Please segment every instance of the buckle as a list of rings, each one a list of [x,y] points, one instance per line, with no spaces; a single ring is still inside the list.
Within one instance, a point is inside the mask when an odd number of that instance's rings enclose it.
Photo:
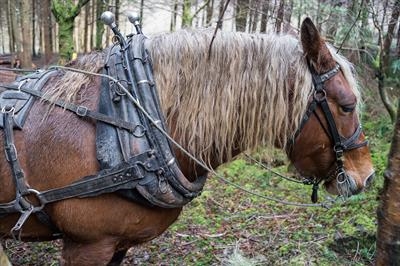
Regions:
[[[83,106],[78,106],[75,112],[77,115],[83,117],[87,115],[88,109],[87,107]]]
[[[5,150],[6,160],[9,162],[13,162],[17,160],[17,152],[16,148],[14,144],[10,144],[5,146]]]
[[[314,91],[313,98],[315,101],[319,103],[326,100],[326,91],[323,89],[319,89],[318,91],[318,89]]]
[[[334,146],[333,149],[336,155],[337,160],[338,159],[342,157],[344,152],[344,148],[342,144],[338,144]]]

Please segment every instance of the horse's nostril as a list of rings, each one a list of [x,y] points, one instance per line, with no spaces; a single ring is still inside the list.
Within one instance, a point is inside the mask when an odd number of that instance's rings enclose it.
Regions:
[[[364,187],[366,187],[366,188],[370,186],[375,176],[375,173],[374,172],[368,176],[364,182]]]

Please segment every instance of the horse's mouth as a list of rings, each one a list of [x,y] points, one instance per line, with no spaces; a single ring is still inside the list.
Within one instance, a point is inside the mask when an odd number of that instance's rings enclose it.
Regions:
[[[345,177],[341,179],[338,175],[334,178],[330,177],[324,182],[324,186],[327,191],[332,194],[340,195],[346,197],[350,197],[350,196],[358,194],[362,192],[370,186],[373,181],[375,174],[373,170],[365,179],[363,183],[357,182],[353,176],[346,173],[344,173]]]

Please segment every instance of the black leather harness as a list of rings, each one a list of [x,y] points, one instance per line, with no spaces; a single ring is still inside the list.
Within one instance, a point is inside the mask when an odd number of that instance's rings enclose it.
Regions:
[[[295,134],[291,143],[293,143],[311,116],[311,115],[315,115],[324,131],[330,138],[332,142],[332,147],[335,154],[335,162],[336,166],[335,171],[336,175],[332,175],[328,180],[318,179],[312,180],[313,188],[311,199],[314,203],[318,201],[318,197],[317,194],[319,183],[323,181],[329,181],[329,179],[336,177],[338,184],[343,183],[347,181],[348,177],[344,168],[343,157],[344,152],[362,147],[367,145],[368,141],[357,142],[362,132],[362,128],[360,123],[354,133],[348,138],[343,137],[339,133],[332,113],[329,107],[327,99],[327,95],[324,83],[337,74],[340,70],[340,65],[338,64],[332,69],[327,72],[319,75],[315,70],[313,66],[309,63],[309,68],[312,75],[314,90],[311,101],[302,120],[298,129]],[[325,117],[328,126],[328,130],[323,124],[321,119],[316,111],[317,107],[320,107]]]
[[[67,186],[43,191],[38,191],[30,187],[25,180],[23,171],[18,161],[17,150],[13,138],[13,128],[15,124],[15,106],[6,106],[2,109],[4,129],[6,158],[12,170],[16,191],[16,198],[11,202],[0,204],[0,215],[15,213],[21,214],[19,219],[11,231],[13,236],[18,235],[23,224],[32,213],[37,214],[40,220],[52,227],[50,220],[43,211],[46,204],[66,199],[77,197],[81,198],[97,196],[101,194],[116,192],[123,196],[147,205],[168,208],[175,208],[184,206],[201,192],[205,182],[206,176],[201,176],[191,183],[181,172],[167,137],[159,129],[166,131],[166,125],[163,117],[153,76],[150,58],[145,48],[145,37],[141,34],[129,36],[128,40],[121,42],[110,50],[105,63],[99,107],[98,111],[91,110],[84,106],[59,100],[52,103],[58,106],[75,113],[80,117],[87,117],[97,120],[96,139],[97,156],[101,167],[100,172],[94,175],[83,177],[79,180]],[[28,95],[47,100],[46,95],[40,91],[41,86],[29,86],[25,83],[2,86],[12,91],[17,91]],[[45,81],[57,71],[51,70],[40,76],[39,80],[47,74]],[[28,200],[28,196],[36,198],[35,204]],[[129,98],[133,96],[133,103]],[[137,109],[139,103],[142,108]]]

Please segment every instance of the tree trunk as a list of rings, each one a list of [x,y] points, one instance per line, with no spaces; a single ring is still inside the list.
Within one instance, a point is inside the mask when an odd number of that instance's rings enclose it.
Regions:
[[[270,3],[269,0],[264,0],[262,6],[262,12],[261,21],[260,32],[262,32],[262,33],[267,31],[268,16],[269,8]]]
[[[143,16],[144,4],[144,0],[141,0],[140,3],[140,16],[139,20],[140,18],[140,24],[142,28],[143,26]]]
[[[52,40],[51,36],[52,36],[51,18],[50,1],[52,0],[46,0],[43,5],[42,8],[42,14],[44,33],[44,58],[45,64],[47,64],[51,61],[53,51],[52,46]]]
[[[383,46],[383,58],[382,56],[383,72],[385,74],[387,74],[389,68],[390,58],[390,50],[393,38],[394,32],[394,30],[397,24],[400,13],[400,0],[396,0],[393,6],[392,13],[388,26],[387,33],[384,39]]]
[[[303,11],[303,1],[300,1],[299,4],[298,9],[297,24],[297,28],[300,29],[301,25],[301,18]]]
[[[384,0],[382,4],[383,4],[382,12],[382,16],[380,17],[382,17],[380,25],[380,27],[383,31],[384,28],[385,20],[387,16],[387,12],[389,1],[390,0]],[[384,40],[380,39],[377,41],[381,42]],[[381,43],[378,43],[378,45],[381,45]]]
[[[397,36],[396,51],[396,57],[399,58],[400,58],[400,26],[398,27]]]
[[[36,32],[35,28],[37,23],[36,22],[36,14],[37,4],[35,0],[31,0],[32,4],[31,3],[32,9],[31,17],[32,23],[32,27],[31,32],[32,32],[31,36],[32,52],[32,56],[36,56],[37,53],[36,52],[35,46]]]
[[[96,12],[96,5],[94,0],[92,2],[91,20],[91,28],[90,41],[90,45],[89,49],[92,50],[95,46],[94,39],[95,41],[95,30],[96,22],[95,24],[96,16],[95,18]]]
[[[387,72],[389,68],[390,50],[391,44],[392,42],[394,29],[397,23],[400,13],[400,0],[396,0],[396,1],[393,7],[392,12],[391,18],[389,22],[388,29],[385,37],[383,41],[382,50],[380,54],[379,75],[378,73],[379,78],[378,83],[378,87],[380,95],[385,107],[389,114],[393,123],[395,122],[396,114],[394,105],[390,101],[385,88],[385,80]]]
[[[244,32],[246,31],[248,12],[249,14],[249,0],[237,0],[236,7],[236,13],[235,17],[236,31]]]
[[[260,13],[259,11],[262,3],[259,1],[257,1],[253,0],[251,3],[251,23],[249,23],[249,27],[251,27],[250,31],[252,32],[256,32],[258,24],[260,20]]]
[[[285,9],[284,12],[283,31],[285,32],[289,32],[291,29],[291,20],[294,3],[294,1],[292,0],[288,0],[288,4]]]
[[[365,36],[370,30],[368,26],[368,23],[369,15],[367,3],[363,5],[359,7],[362,8],[360,19],[361,21],[361,25],[360,32],[364,33],[360,39],[359,44],[359,48],[360,48],[362,53],[361,56],[363,64],[368,62],[366,50],[366,38]]]
[[[392,140],[388,163],[388,167],[384,175],[384,186],[380,194],[380,204],[377,211],[378,216],[377,239],[376,261],[376,265],[400,265],[400,212],[399,210],[400,202],[400,123],[399,114],[400,116],[400,103],[399,105],[396,123]]]
[[[222,18],[217,22],[217,26],[216,27],[221,30],[223,26],[223,16],[225,4],[226,1],[230,1],[228,0],[221,0],[220,2],[219,9],[218,18]]]
[[[284,12],[285,2],[284,0],[280,0],[279,5],[279,7],[277,13],[275,28],[276,33],[278,33],[279,34],[282,30],[282,26],[284,19]]]
[[[206,26],[211,25],[211,21],[213,16],[214,4],[214,0],[212,0],[208,2],[206,10]]]
[[[85,6],[85,10],[84,25],[84,36],[83,45],[84,49],[83,49],[85,53],[88,51],[88,38],[90,31],[89,23],[90,11],[91,9],[89,4]]]
[[[0,10],[0,32],[4,33],[4,26],[6,22],[7,17],[6,14],[7,14],[5,9],[3,8],[1,9]],[[7,34],[1,34],[1,53],[5,54],[5,35]],[[5,0],[1,0],[0,3],[3,7],[7,7],[7,4]]]
[[[178,0],[174,0],[173,5],[173,10],[171,14],[171,18],[170,29],[171,32],[174,32],[176,29],[177,14],[178,10]]]
[[[191,0],[183,0],[182,9],[182,28],[186,28],[191,27],[192,23],[193,16],[192,18],[191,13]]]
[[[17,54],[15,58],[13,60],[13,64],[14,64],[19,55],[19,53],[23,50],[21,49],[21,45],[22,39],[21,41],[20,27],[20,23],[19,25],[18,20],[20,17],[20,12],[19,1],[14,1],[10,0],[10,10],[11,23],[12,35],[13,43],[12,52],[16,53]]]
[[[391,101],[390,101],[389,97],[385,88],[385,78],[383,72],[382,62],[381,61],[380,66],[378,72],[378,90],[382,101],[385,107],[388,112],[391,119],[392,123],[394,123],[396,118],[396,113],[395,108]]]
[[[74,23],[75,17],[79,14],[82,7],[90,1],[88,0],[81,0],[75,5],[72,0],[51,0],[51,9],[55,17],[59,27],[59,51],[60,59],[59,63],[64,64],[71,59],[74,52],[73,35],[74,27]]]
[[[21,5],[21,22],[22,44],[23,50],[20,54],[21,66],[23,68],[32,68],[32,29],[31,25],[32,19],[32,11],[31,13],[32,8],[31,3],[33,2],[30,0],[22,0]]]
[[[10,14],[11,14],[11,5],[10,0],[7,0],[6,5],[7,3],[7,27],[9,39],[9,47],[10,53],[13,53],[14,51],[14,41],[13,37],[12,22],[12,18]]]
[[[96,34],[95,49],[97,49],[99,50],[103,48],[102,46],[102,42],[104,31],[104,25],[101,20],[100,18],[102,13],[104,12],[106,7],[105,6],[103,1],[101,0],[95,0],[97,1],[96,8]]]

